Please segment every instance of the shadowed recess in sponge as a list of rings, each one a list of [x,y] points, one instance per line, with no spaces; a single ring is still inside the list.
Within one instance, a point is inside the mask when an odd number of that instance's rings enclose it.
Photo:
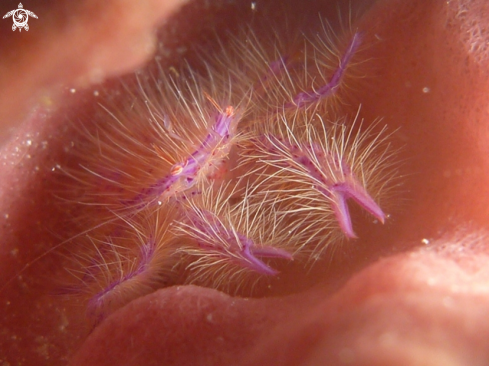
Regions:
[[[86,300],[89,316],[98,322],[111,312],[133,299],[165,286],[190,283],[226,290],[236,290],[248,283],[255,284],[265,278],[275,276],[291,265],[313,265],[328,247],[356,237],[347,201],[354,201],[382,224],[386,218],[381,202],[395,173],[392,150],[384,127],[378,122],[368,124],[357,115],[352,118],[340,114],[349,81],[358,74],[364,33],[350,32],[333,37],[325,25],[316,38],[302,38],[293,48],[282,49],[278,38],[261,42],[257,34],[247,31],[242,32],[216,53],[202,55],[203,72],[186,65],[181,68],[159,66],[157,72],[137,73],[134,80],[139,92],[129,92],[122,97],[124,108],[104,104],[105,121],[91,130],[81,127],[83,138],[78,142],[79,168],[62,170],[79,188],[76,195],[67,191],[59,195],[65,200],[84,207],[82,217],[90,243],[83,264],[93,269],[78,272],[75,276],[88,288]],[[132,239],[122,238],[132,230]]]

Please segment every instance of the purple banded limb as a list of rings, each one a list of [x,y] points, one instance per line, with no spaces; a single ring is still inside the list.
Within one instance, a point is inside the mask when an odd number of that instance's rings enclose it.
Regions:
[[[356,32],[354,35],[348,46],[346,51],[341,59],[337,68],[333,74],[329,82],[325,85],[316,90],[302,92],[296,95],[293,100],[285,105],[286,108],[303,108],[314,103],[318,102],[323,99],[335,94],[340,84],[349,63],[361,44],[363,37],[363,33]]]
[[[132,263],[126,258],[117,256],[111,259],[114,261],[126,260],[126,263],[122,262],[117,275],[113,277],[112,281],[98,292],[88,301],[87,308],[87,314],[98,322],[104,318],[110,310],[109,308],[116,308],[128,301],[134,296],[140,296],[141,288],[147,292],[151,290],[155,277],[154,269],[149,268],[155,256],[157,248],[156,241],[150,237],[147,243],[141,245],[137,261]]]

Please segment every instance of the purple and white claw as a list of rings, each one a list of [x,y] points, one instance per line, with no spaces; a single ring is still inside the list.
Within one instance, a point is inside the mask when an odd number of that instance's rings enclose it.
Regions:
[[[349,238],[357,238],[353,229],[347,201],[352,199],[363,208],[382,223],[385,223],[385,214],[363,186],[354,175],[349,165],[338,157],[324,151],[317,145],[294,145],[272,135],[266,135],[265,138],[257,140],[268,145],[267,150],[274,155],[287,155],[287,159],[276,159],[274,164],[278,164],[285,167],[290,167],[290,160],[292,160],[300,170],[305,171],[310,178],[310,182],[314,188],[327,198],[332,204],[333,210],[341,230]]]
[[[241,241],[242,247],[241,254],[245,260],[244,264],[249,268],[253,270],[258,273],[265,275],[277,275],[279,272],[266,264],[261,260],[257,257],[272,258],[277,258],[289,260],[293,260],[293,256],[291,254],[284,250],[268,246],[267,247],[255,248],[253,243],[250,239],[242,237]]]
[[[347,200],[351,198],[358,204],[383,224],[385,221],[385,214],[364,188],[357,182],[353,182],[351,183],[343,183],[335,185],[332,189],[332,198],[335,214],[341,229],[348,238],[357,238],[357,237],[353,230],[350,216],[347,204]]]
[[[195,230],[193,235],[197,240],[198,244],[201,249],[220,253],[221,256],[240,265],[263,275],[277,275],[279,272],[269,266],[259,258],[273,258],[278,259],[293,260],[293,255],[284,250],[269,246],[258,247],[254,241],[248,237],[235,231],[234,227],[228,227],[213,213],[209,211],[199,209],[198,213],[189,217],[189,228]]]

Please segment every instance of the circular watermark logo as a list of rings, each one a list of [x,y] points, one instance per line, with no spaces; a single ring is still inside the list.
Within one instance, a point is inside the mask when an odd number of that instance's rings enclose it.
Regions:
[[[11,16],[12,16],[13,20],[13,24],[12,29],[14,31],[18,28],[20,32],[21,31],[23,27],[27,32],[29,29],[28,22],[29,16],[30,16],[37,19],[38,18],[36,14],[35,14],[31,11],[24,9],[22,3],[19,3],[18,8],[9,12],[3,16],[3,19],[7,18]]]

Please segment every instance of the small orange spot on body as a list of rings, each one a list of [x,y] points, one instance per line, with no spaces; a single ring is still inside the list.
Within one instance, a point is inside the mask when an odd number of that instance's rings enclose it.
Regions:
[[[184,168],[187,164],[187,160],[183,165],[177,164],[176,164],[171,168],[170,173],[173,176],[181,174]]]
[[[225,111],[226,116],[229,117],[234,116],[235,112],[234,108],[232,107],[234,106],[228,106]]]

